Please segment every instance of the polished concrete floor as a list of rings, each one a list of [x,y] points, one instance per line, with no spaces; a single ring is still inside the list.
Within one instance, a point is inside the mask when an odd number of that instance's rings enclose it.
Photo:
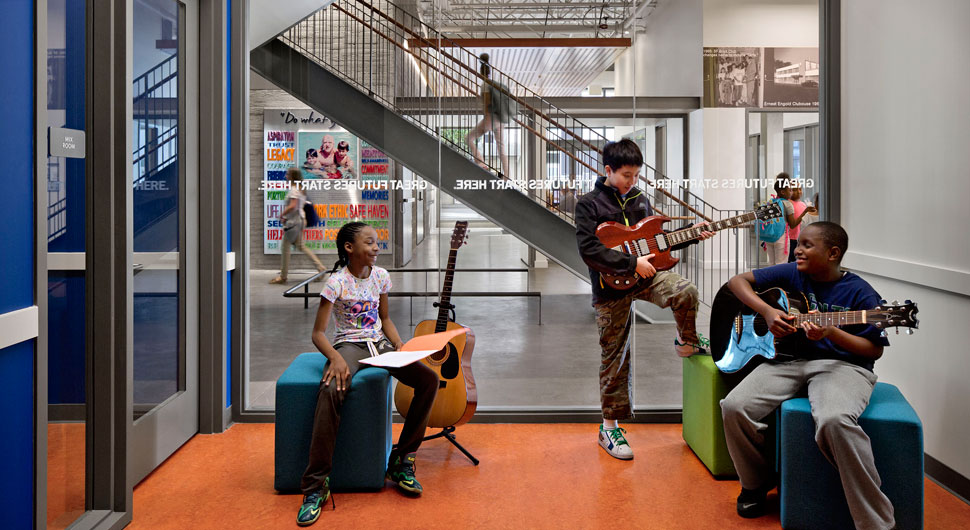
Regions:
[[[541,291],[541,325],[539,299],[514,296],[455,298],[457,322],[472,329],[477,337],[471,365],[478,390],[479,410],[554,409],[598,408],[598,373],[600,350],[588,283],[551,262],[548,268],[537,268],[524,272],[457,272],[454,284],[454,291]],[[282,292],[310,275],[312,271],[294,271],[287,286],[267,284],[276,271],[251,271],[249,391],[248,407],[255,409],[273,409],[275,397],[275,381],[297,354],[315,349],[309,340],[317,305],[314,299],[309,309],[304,309],[302,299],[283,298]],[[673,353],[674,325],[637,322],[634,338],[634,405],[638,408],[681,407],[681,360]],[[457,268],[523,268],[524,243],[494,227],[472,226],[467,245],[458,250]],[[438,316],[432,304],[437,298],[397,298],[390,299],[390,314],[405,341],[413,335],[414,323]],[[407,268],[424,268],[446,264],[451,229],[426,237]],[[438,291],[440,281],[437,273],[391,273],[395,291]],[[703,305],[697,327],[706,334],[709,317]],[[323,284],[313,283],[310,290],[318,293]]]

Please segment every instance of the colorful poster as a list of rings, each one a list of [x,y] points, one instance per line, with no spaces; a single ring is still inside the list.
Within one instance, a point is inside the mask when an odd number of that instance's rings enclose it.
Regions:
[[[310,132],[304,131],[299,132],[299,142],[300,166],[303,171],[304,179],[357,179],[358,142],[357,138],[349,133],[333,130],[320,132],[314,131]]]
[[[361,158],[359,167],[360,171],[360,177],[362,181],[386,181],[390,179],[390,159],[386,154],[362,140],[360,141],[361,150]]]
[[[765,48],[764,53],[766,76],[764,90],[764,107],[783,108],[817,108],[819,103],[819,48]]]
[[[336,234],[343,225],[352,221],[361,221],[370,224],[377,232],[381,251],[391,251],[390,162],[384,153],[362,142],[327,118],[309,110],[266,110],[264,114],[264,180],[261,185],[264,209],[264,254],[280,254],[284,230],[279,220],[289,189],[284,175],[289,167],[301,167],[304,176],[303,187],[319,218],[319,223],[304,229],[304,245],[317,254],[336,254]]]
[[[703,59],[704,86],[703,107],[760,107],[761,105],[762,49],[754,47],[705,47]]]

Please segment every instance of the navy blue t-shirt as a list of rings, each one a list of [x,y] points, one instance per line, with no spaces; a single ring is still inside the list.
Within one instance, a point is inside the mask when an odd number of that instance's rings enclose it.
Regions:
[[[757,292],[777,286],[791,292],[800,292],[804,294],[809,304],[809,309],[821,312],[840,312],[873,309],[879,305],[880,296],[865,280],[853,273],[847,272],[838,280],[831,282],[814,282],[808,275],[797,271],[797,263],[786,263],[752,271],[756,282],[754,287]],[[841,348],[828,339],[812,341],[805,338],[805,351],[800,353],[799,357],[814,359],[839,359],[873,370],[873,361],[853,354]],[[887,338],[881,336],[880,330],[870,324],[841,326],[841,329],[851,334],[865,338],[877,345],[890,346]],[[799,334],[804,338],[804,332],[800,330]]]

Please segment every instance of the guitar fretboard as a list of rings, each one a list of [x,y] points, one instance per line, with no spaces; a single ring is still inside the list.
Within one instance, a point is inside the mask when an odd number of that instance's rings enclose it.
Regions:
[[[857,324],[866,324],[868,317],[867,313],[877,314],[879,311],[873,311],[862,310],[858,311],[795,314],[796,318],[793,325],[798,326],[803,322],[808,322],[822,327],[829,326],[841,326]]]
[[[671,246],[679,244],[699,238],[702,232],[706,231],[711,232],[715,232],[725,229],[737,227],[753,220],[757,217],[754,211],[743,214],[704,225],[696,226],[671,232],[665,235]]]
[[[438,333],[446,331],[448,322],[451,293],[457,254],[457,248],[451,248],[449,254],[448,261],[439,302],[439,310],[434,332]]]
[[[704,225],[658,234],[653,238],[642,238],[629,240],[614,249],[631,254],[637,257],[669,249],[673,246],[699,238],[702,232],[707,231],[713,232],[742,225],[757,218],[757,214],[753,211]]]

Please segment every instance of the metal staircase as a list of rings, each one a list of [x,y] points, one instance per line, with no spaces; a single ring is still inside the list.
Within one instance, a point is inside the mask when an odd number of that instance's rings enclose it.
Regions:
[[[584,279],[588,279],[588,272],[577,251],[573,213],[560,208],[561,189],[569,185],[580,195],[591,190],[600,172],[601,149],[607,142],[600,129],[589,127],[494,67],[488,79],[480,73],[476,54],[449,41],[423,22],[388,1],[344,0],[317,11],[251,53],[251,69],[412,170],[425,179]],[[712,295],[728,274],[744,270],[752,247],[745,236],[736,232],[719,236],[708,250],[687,250],[678,270]],[[664,176],[648,166],[641,182],[657,212],[675,219],[676,224],[704,219],[711,221],[735,215],[737,211],[716,209],[674,181],[654,186]],[[503,127],[509,167],[502,167],[492,131],[484,138],[481,160],[475,160],[465,138],[483,116],[480,94],[493,85],[511,101],[512,119]],[[569,177],[547,177],[547,161],[564,161],[572,167]],[[480,182],[486,193],[461,187],[468,180]]]

